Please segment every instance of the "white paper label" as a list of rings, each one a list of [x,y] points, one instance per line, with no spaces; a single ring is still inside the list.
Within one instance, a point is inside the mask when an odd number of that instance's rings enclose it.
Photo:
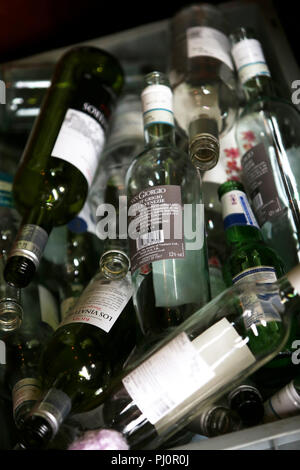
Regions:
[[[59,321],[59,315],[57,302],[51,292],[42,285],[38,285],[39,300],[40,302],[41,318],[43,322],[45,322],[55,330],[57,328]]]
[[[72,310],[66,316],[60,324],[59,327],[69,323],[87,323],[98,327],[108,333],[124,309],[132,295],[132,289],[130,273],[128,273],[125,279],[118,281],[113,281],[102,279],[94,280],[87,286]]]
[[[215,58],[223,62],[232,70],[234,69],[230,53],[230,43],[225,34],[213,28],[204,26],[196,26],[187,29],[187,52],[188,58],[203,56],[207,56]]]
[[[255,39],[244,39],[233,46],[232,51],[232,55],[242,84],[251,78],[257,75],[263,75],[270,76],[270,72],[266,63],[260,42]]]
[[[237,375],[255,362],[255,358],[244,341],[227,319],[223,318],[191,342],[184,331],[135,369],[122,380],[127,391],[141,411],[156,428],[160,432],[173,421],[177,421],[190,410],[217,391],[221,390],[225,385],[230,384]]]
[[[144,125],[146,128],[149,124],[156,123],[165,123],[169,124],[174,125],[173,105],[172,98],[172,91],[168,86],[164,85],[156,84],[158,85],[150,85],[146,87],[143,91],[141,95],[142,103],[142,108],[144,121]]]
[[[105,136],[103,128],[95,119],[81,111],[70,108],[67,111],[52,152],[51,156],[62,159],[72,164],[83,173],[90,187],[92,182],[105,141]]]
[[[259,229],[258,224],[244,192],[239,190],[233,190],[226,193],[221,197],[222,209],[222,213],[224,225],[225,230],[232,226],[239,225],[248,225],[253,226]]]

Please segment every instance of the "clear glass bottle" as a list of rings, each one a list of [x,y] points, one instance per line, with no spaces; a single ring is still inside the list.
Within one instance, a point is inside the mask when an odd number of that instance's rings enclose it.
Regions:
[[[144,343],[155,341],[169,330],[179,324],[210,299],[210,291],[207,260],[207,252],[205,236],[204,207],[202,200],[200,175],[185,153],[179,152],[175,145],[175,134],[172,107],[172,93],[166,76],[160,72],[155,71],[145,76],[145,87],[142,94],[145,140],[145,150],[134,159],[127,172],[126,181],[128,201],[128,231],[135,307],[144,338]]]
[[[88,200],[93,219],[97,221],[96,213],[99,206],[110,199],[109,195],[104,195],[110,189],[116,187],[124,186],[126,172],[133,158],[143,150],[144,146],[144,140],[142,110],[138,84],[135,88],[124,89],[123,93],[120,97],[112,116],[108,137],[102,153],[100,161],[89,193]]]
[[[233,124],[236,114],[238,105],[234,69],[230,53],[230,43],[227,35],[229,29],[223,13],[215,6],[208,4],[203,3],[186,6],[177,12],[171,20],[171,48],[170,53],[169,76],[174,95],[174,115],[179,125],[187,134],[189,138],[189,152],[192,162],[201,170],[208,170],[216,166],[219,156],[219,137],[228,131]]]
[[[257,220],[266,241],[271,245],[284,261],[285,269],[289,270],[299,262],[300,218],[300,198],[299,194],[300,168],[299,164],[300,146],[300,136],[298,131],[300,124],[300,113],[290,102],[276,95],[275,86],[265,59],[261,45],[251,30],[247,28],[239,28],[232,36],[232,53],[246,100],[244,108],[238,119],[236,127],[236,139],[240,150],[244,185]]]
[[[90,187],[105,140],[109,118],[123,84],[123,72],[118,60],[106,52],[94,47],[79,46],[71,49],[61,57],[56,65],[50,86],[46,94],[39,114],[36,120],[26,146],[14,180],[13,191],[16,207],[23,217],[20,230],[9,254],[5,269],[5,277],[7,282],[16,287],[24,287],[29,284],[37,269],[49,235],[54,226],[64,225],[75,217],[83,207]]]
[[[103,412],[104,428],[108,427],[120,432],[131,449],[155,449],[165,440],[187,425],[202,411],[231,391],[235,386],[240,384],[274,357],[283,347],[288,338],[292,317],[299,311],[300,299],[300,265],[276,282],[264,284],[252,282],[237,284],[226,290],[189,318],[144,356],[134,368],[114,381],[104,395],[98,398],[98,402],[104,402]],[[266,316],[256,323],[257,313],[262,308],[266,310]],[[253,301],[243,308],[243,298],[247,293]],[[271,318],[267,313],[272,309],[277,314]],[[97,400],[90,404],[90,409],[96,406]]]
[[[123,251],[115,251],[103,253],[100,263],[100,271],[96,274],[82,293],[75,305],[67,314],[45,346],[39,364],[39,375],[42,385],[42,393],[41,398],[32,409],[22,425],[20,434],[25,434],[29,430],[31,444],[35,447],[43,447],[51,441],[57,433],[61,425],[71,412],[77,413],[85,411],[91,400],[104,392],[115,375],[119,374],[127,357],[135,345],[135,316],[132,300],[132,290],[129,259]]]

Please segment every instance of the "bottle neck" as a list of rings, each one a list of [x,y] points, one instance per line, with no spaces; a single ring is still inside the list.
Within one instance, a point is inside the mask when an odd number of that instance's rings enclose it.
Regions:
[[[228,245],[232,247],[236,246],[241,245],[248,242],[253,242],[264,241],[260,230],[252,226],[242,225],[232,225],[230,228],[226,229],[225,234],[226,241]]]
[[[262,76],[255,76],[246,81],[243,85],[243,89],[246,100],[247,103],[260,98],[271,97],[275,95],[274,85],[271,77],[260,75]]]
[[[144,139],[146,148],[159,147],[170,147],[175,146],[175,129],[173,125],[164,123],[153,122],[144,126]]]

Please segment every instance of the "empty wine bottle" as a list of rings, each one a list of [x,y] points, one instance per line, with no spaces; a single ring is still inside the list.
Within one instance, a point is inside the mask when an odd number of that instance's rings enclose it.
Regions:
[[[172,93],[166,76],[160,72],[155,71],[145,76],[145,87],[142,93],[142,101],[144,121],[145,150],[134,159],[128,170],[126,178],[128,202],[128,231],[135,305],[139,322],[146,342],[157,341],[159,335],[164,335],[167,331],[180,323],[210,299],[210,292],[205,235],[204,208],[202,200],[200,175],[185,153],[179,152],[175,145],[174,119],[172,109]]]
[[[0,336],[5,336],[19,328],[22,320],[23,312],[21,304],[21,294],[20,289],[7,284],[4,276],[4,272],[7,256],[16,235],[20,218],[14,206],[12,191],[13,176],[16,164],[11,157],[11,153],[4,148],[0,147],[0,238]]]
[[[210,406],[207,410],[206,410],[201,413],[188,424],[187,428],[197,434],[203,435],[209,437],[213,437],[236,431],[242,429],[242,423],[241,419],[238,414],[227,406],[222,405],[224,404]]]
[[[297,376],[283,388],[279,390],[264,403],[264,421],[269,422],[274,421],[296,415],[300,413],[300,381],[299,376]]]
[[[232,53],[243,89],[246,101],[246,105],[238,118],[236,128],[236,139],[240,150],[244,185],[257,220],[266,241],[272,246],[282,259],[287,271],[298,263],[300,258],[299,244],[300,238],[300,210],[299,171],[300,139],[298,130],[300,125],[300,116],[299,112],[292,103],[276,95],[275,86],[260,43],[251,29],[241,27],[232,34]]]
[[[108,121],[118,94],[121,90],[123,81],[123,73],[119,62],[107,52],[91,47],[78,47],[70,50],[60,59],[55,69],[50,88],[48,90],[24,151],[22,159],[14,180],[13,191],[16,207],[23,216],[22,223],[15,242],[8,256],[5,271],[5,277],[8,283],[17,287],[25,287],[29,283],[37,269],[50,232],[54,226],[62,225],[73,219],[83,206],[104,144]]]
[[[10,388],[12,396],[13,412],[14,421],[17,427],[20,427],[25,417],[35,403],[40,397],[42,391],[41,384],[38,374],[38,367],[40,356],[46,341],[57,327],[59,322],[59,314],[57,302],[51,293],[43,286],[38,284],[37,279],[34,279],[32,283],[22,291],[22,305],[24,312],[24,318],[21,327],[12,335],[6,340],[6,368],[5,377],[7,386]]]
[[[249,204],[243,185],[239,181],[232,180],[224,183],[219,187],[218,191],[222,206],[222,210],[226,241],[230,248],[229,256],[223,266],[224,270],[224,277],[228,286],[232,283],[240,282],[255,276],[256,281],[262,280],[262,282],[273,282],[279,277],[284,274],[284,268],[283,263],[274,250],[267,245],[263,238],[258,224]]]
[[[130,263],[127,255],[123,252],[116,250],[112,253],[104,253],[101,258],[101,268],[103,259],[108,256],[111,263],[104,262],[105,268],[99,271],[84,290],[75,305],[68,313],[47,343],[43,352],[39,366],[39,374],[42,384],[42,399],[32,408],[21,429],[23,435],[27,430],[33,426],[34,432],[29,431],[31,443],[37,447],[46,445],[57,433],[62,423],[71,411],[76,412],[84,411],[90,402],[91,398],[103,393],[114,376],[122,370],[123,364],[135,345],[134,310],[131,298],[132,294],[131,277],[128,271]]]
[[[250,381],[246,381],[246,382],[236,387],[228,394],[227,399],[229,407],[238,414],[244,426],[252,426],[260,424],[262,422],[264,415],[264,408],[262,395],[255,385]]]
[[[98,403],[104,400],[103,415],[104,421],[103,428],[108,427],[120,432],[130,449],[153,449],[158,447],[161,442],[187,425],[201,412],[233,389],[235,384],[241,383],[275,356],[283,347],[288,337],[292,317],[300,310],[300,264],[277,282],[264,284],[250,282],[233,285],[189,318],[143,357],[134,369],[114,380],[103,395],[98,397]],[[257,323],[257,308],[266,309],[266,317]],[[253,301],[244,309],[242,299],[247,293]],[[24,446],[28,439],[33,429],[30,425],[23,435]],[[272,308],[276,313],[276,317],[270,318],[267,313]],[[96,400],[90,404],[91,410],[96,404]]]
[[[236,115],[238,104],[234,71],[230,50],[230,43],[227,35],[229,29],[223,13],[216,6],[201,3],[186,6],[177,12],[171,21],[171,43],[169,77],[174,94],[174,113],[179,126],[187,133],[189,140],[189,152],[191,160],[199,169],[204,171],[213,168],[217,163],[219,156],[219,137],[228,131],[232,126]]]

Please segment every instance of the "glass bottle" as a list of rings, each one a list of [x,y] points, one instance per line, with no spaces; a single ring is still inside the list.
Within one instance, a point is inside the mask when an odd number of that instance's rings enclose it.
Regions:
[[[7,353],[6,360],[5,380],[7,385],[11,391],[14,422],[19,429],[25,417],[35,403],[40,398],[41,390],[41,384],[38,375],[38,363],[45,343],[53,333],[57,327],[59,322],[59,314],[58,305],[56,300],[49,290],[39,284],[36,277],[31,284],[22,290],[22,305],[24,312],[24,318],[21,327],[12,335],[6,341],[6,349]]]
[[[208,273],[204,217],[204,207],[202,200],[200,175],[185,153],[179,152],[174,143],[175,139],[174,122],[172,108],[172,93],[166,76],[160,72],[155,71],[145,76],[145,87],[141,95],[144,120],[145,150],[134,159],[127,172],[126,181],[128,201],[128,230],[132,277],[134,293],[133,297],[138,319],[144,338],[144,344],[150,343],[180,323],[211,298]]]
[[[223,277],[222,268],[228,254],[228,247],[226,246],[224,232],[222,213],[222,206],[219,199],[218,192],[218,187],[226,181],[233,179],[239,181],[241,180],[240,156],[237,147],[235,139],[235,125],[229,132],[220,139],[220,157],[216,166],[211,170],[204,172],[202,185],[205,208],[206,231],[207,237],[208,258],[210,282],[212,297],[216,296],[226,288],[226,285]]]
[[[104,403],[103,412],[104,428],[108,427],[120,432],[131,449],[156,449],[161,442],[189,424],[199,413],[228,393],[274,357],[283,347],[289,335],[291,319],[299,310],[300,302],[300,264],[282,278],[273,283],[242,283],[233,285],[194,314],[172,332],[143,357],[134,369],[114,380],[109,388],[98,400]],[[257,312],[262,307],[267,315],[256,323]],[[244,309],[243,298],[247,293],[252,301]],[[271,318],[267,313],[272,309],[277,313]],[[90,403],[90,410],[96,405],[96,400]],[[26,448],[25,435],[24,431],[23,444]]]
[[[40,268],[38,274],[40,279],[43,280],[48,288],[57,293],[60,303],[60,312],[61,320],[65,316],[68,310],[75,304],[83,290],[98,270],[99,266],[97,260],[102,253],[103,249],[103,242],[96,236],[96,226],[91,217],[88,203],[86,202],[83,208],[78,215],[67,224],[59,227],[55,227],[51,233],[41,261]]]
[[[223,266],[224,272],[224,277],[227,285],[247,280],[253,276],[257,282],[273,282],[284,273],[283,263],[272,248],[267,245],[263,238],[258,224],[249,204],[243,185],[239,181],[232,180],[224,183],[220,186],[218,191],[222,206],[222,210],[226,241],[230,248],[229,256]]]
[[[289,270],[299,262],[300,218],[299,189],[300,167],[298,162],[300,149],[300,138],[298,130],[300,125],[300,115],[298,110],[288,101],[280,97],[276,96],[275,87],[260,44],[251,30],[247,28],[239,28],[232,36],[232,53],[246,100],[244,108],[238,119],[236,127],[236,137],[240,151],[243,175],[243,182],[257,220],[265,239],[281,257],[285,265],[285,269]]]
[[[21,302],[21,292],[18,288],[8,285],[4,277],[4,269],[8,254],[18,230],[18,225],[20,221],[20,217],[15,208],[12,193],[13,176],[17,163],[15,156],[16,151],[7,146],[1,144],[0,149],[0,337],[5,336],[19,328],[22,321],[23,312]]]
[[[240,418],[244,426],[248,427],[260,424],[262,421],[264,416],[264,412],[263,399],[261,394],[257,387],[250,381],[247,381],[235,387],[227,396],[228,405],[230,409],[236,412]]]
[[[264,412],[265,410],[264,421],[269,422],[274,421],[292,416],[298,415],[300,412],[300,377],[297,376],[283,388],[279,390],[264,403]]]
[[[242,427],[242,422],[238,414],[227,406],[217,404],[210,407],[195,418],[188,424],[187,429],[197,434],[203,435],[209,437],[213,437],[240,430]]]
[[[135,345],[134,310],[131,300],[132,294],[131,278],[129,271],[130,260],[124,252],[114,250],[114,252],[104,253],[101,258],[99,271],[84,290],[75,305],[67,314],[45,346],[39,365],[39,374],[42,385],[42,396],[30,412],[21,429],[22,434],[33,425],[32,442],[34,446],[45,445],[56,435],[61,425],[71,412],[77,413],[84,411],[90,402],[91,398],[103,393],[115,375],[121,372],[124,362]],[[105,261],[108,256],[111,262]]]
[[[7,261],[5,271],[5,277],[7,282],[17,287],[25,287],[29,283],[37,269],[52,227],[62,225],[73,219],[83,206],[104,144],[108,120],[123,82],[123,73],[118,60],[106,52],[96,48],[84,46],[70,49],[56,65],[51,85],[48,90],[24,151],[22,159],[14,179],[13,191],[16,207],[23,217],[20,229]]]
[[[120,97],[117,104],[111,119],[109,133],[91,188],[88,199],[93,219],[97,220],[96,212],[99,206],[110,199],[108,194],[105,198],[105,192],[120,186],[124,186],[126,172],[133,158],[143,150],[144,146],[144,140],[142,110],[138,84],[134,88],[127,86]]]
[[[192,161],[201,171],[209,170],[215,166],[219,157],[219,137],[226,133],[232,126],[235,118],[238,105],[234,69],[230,53],[230,43],[227,35],[229,30],[223,13],[215,6],[208,4],[202,3],[186,6],[177,12],[171,20],[171,42],[169,76],[174,95],[174,113],[179,126],[187,133],[189,140],[189,154]]]

